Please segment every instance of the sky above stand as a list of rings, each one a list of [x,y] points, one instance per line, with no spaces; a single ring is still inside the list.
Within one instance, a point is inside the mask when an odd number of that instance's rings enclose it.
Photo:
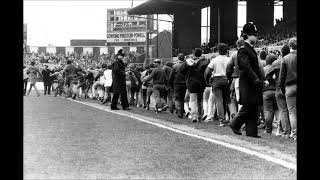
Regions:
[[[110,8],[130,8],[132,4],[132,0],[90,0],[92,1],[84,0],[75,0],[71,1],[65,0],[24,0],[23,11],[24,21],[27,25],[27,43],[31,46],[47,46],[50,44],[54,46],[70,46],[70,39],[106,39],[107,9]],[[159,31],[166,30],[171,30],[171,23],[159,21]],[[137,6],[142,3],[146,2],[146,0],[133,0],[133,7]],[[245,23],[245,11],[242,10],[238,19]],[[172,19],[167,15],[159,15],[159,19],[167,20],[171,21]],[[202,42],[206,40],[205,37],[206,32],[202,32]],[[280,17],[278,10],[275,9],[275,16]]]

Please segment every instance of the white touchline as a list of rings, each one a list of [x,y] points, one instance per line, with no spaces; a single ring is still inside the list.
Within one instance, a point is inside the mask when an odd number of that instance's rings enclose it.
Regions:
[[[285,161],[274,157],[257,152],[249,149],[231,144],[210,138],[205,137],[190,133],[173,128],[157,123],[153,122],[137,117],[110,110],[93,105],[88,104],[88,103],[70,99],[69,100],[79,103],[105,111],[124,116],[148,123],[156,126],[162,128],[166,129],[182,134],[201,139],[210,142],[217,144],[242,152],[259,157],[259,158],[275,163],[296,171],[296,164]]]

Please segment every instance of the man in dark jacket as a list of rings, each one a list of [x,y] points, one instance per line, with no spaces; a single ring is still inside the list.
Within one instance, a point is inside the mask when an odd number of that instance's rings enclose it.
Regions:
[[[162,101],[161,103],[161,98],[164,99],[165,97],[165,87],[168,81],[165,71],[161,65],[161,63],[160,59],[156,59],[153,61],[155,64],[156,68],[152,70],[152,73],[143,81],[146,82],[147,82],[151,80],[152,78],[153,82],[153,91],[156,103],[156,111],[159,112],[164,110],[163,108],[169,106],[163,105]]]
[[[169,85],[169,81],[168,81],[172,70],[173,62],[169,61],[168,62],[167,61],[163,67],[164,70],[167,77],[166,76],[167,82],[167,84],[165,86],[165,99],[167,103],[167,106],[164,107],[162,111],[165,111],[168,107],[170,112],[171,113],[173,114],[174,109],[173,94],[173,90]]]
[[[62,72],[63,73],[65,90],[66,98],[72,96],[72,86],[74,83],[74,79],[76,76],[76,67],[72,64],[71,60],[67,60],[67,64],[64,68]]]
[[[279,108],[279,115],[278,117],[280,121],[281,128],[283,131],[282,137],[289,138],[290,132],[291,134],[291,129],[289,120],[288,111],[285,95],[282,92],[280,86],[279,75],[280,71],[280,67],[284,57],[288,54],[290,53],[290,49],[288,45],[284,45],[281,49],[281,53],[282,57],[277,59],[277,60],[272,63],[272,66],[266,74],[265,73],[266,79],[267,79],[275,77],[276,85],[275,95],[278,108]],[[279,126],[278,129],[280,129]]]
[[[47,67],[49,66],[45,65],[45,69],[41,72],[43,77],[44,89],[44,95],[48,94],[49,96],[50,94],[51,87],[53,80],[50,76],[51,73],[54,73]]]
[[[244,46],[241,47],[238,52],[237,55],[239,70],[239,82],[240,96],[239,103],[243,105],[240,110],[232,120],[230,124],[232,131],[236,134],[241,135],[240,128],[245,122],[246,130],[246,135],[252,137],[261,138],[258,135],[257,125],[258,115],[258,106],[262,104],[262,91],[264,78],[260,70],[258,62],[257,54],[252,45],[257,42],[257,31],[256,26],[250,23],[244,24],[243,30],[241,35],[245,41]]]
[[[120,94],[121,96],[121,103],[123,110],[130,110],[129,107],[126,89],[125,69],[125,65],[123,61],[121,60],[124,58],[124,54],[122,49],[120,49],[117,54],[116,56],[116,60],[112,65],[112,88],[113,95],[111,105],[111,110],[118,110],[117,105],[119,97]]]
[[[297,42],[296,38],[291,38],[289,42],[290,51],[291,52],[282,59],[284,59],[281,65],[280,72],[280,86],[281,90],[285,95],[289,114],[289,118],[291,127],[291,132],[290,137],[296,140],[297,136],[297,114],[296,107],[297,85]]]
[[[273,126],[273,122],[276,110],[278,109],[276,101],[275,92],[276,87],[276,83],[275,76],[269,76],[266,76],[266,80],[264,84],[263,91],[263,107],[265,119],[265,132],[271,134],[272,132]],[[266,66],[264,67],[264,71],[266,75],[272,66],[272,63],[277,59],[275,55],[271,54],[268,54],[266,58]]]
[[[219,55],[211,60],[204,74],[207,84],[210,84],[210,81],[208,77],[212,77],[212,86],[213,100],[217,110],[217,113],[220,124],[220,126],[226,126],[228,123],[225,116],[226,112],[228,108],[227,108],[230,103],[230,90],[227,77],[226,76],[226,72],[227,66],[230,60],[230,59],[227,55],[228,51],[228,47],[227,45],[223,43],[219,43],[217,46],[219,54]],[[237,112],[232,112],[233,115]]]
[[[171,73],[169,77],[169,84],[171,88],[172,88],[174,92],[175,106],[177,113],[178,118],[183,118],[184,110],[184,100],[187,88],[186,83],[185,75],[181,73],[181,72],[180,68],[183,63],[185,58],[183,53],[179,53],[181,54],[178,54],[178,59],[179,61],[174,65],[173,65]]]
[[[201,120],[202,114],[202,106],[203,94],[205,87],[206,89],[206,84],[204,76],[204,73],[209,63],[209,61],[199,57],[202,55],[202,51],[199,47],[194,50],[194,56],[195,57],[186,59],[186,60],[181,66],[181,73],[186,75],[186,80],[187,88],[190,94],[190,106],[191,110],[192,122],[198,122],[200,118]]]
[[[227,66],[226,74],[228,79],[232,81],[230,91],[231,89],[231,94],[232,98],[231,102],[235,104],[237,107],[237,111],[239,111],[242,105],[238,104],[239,98],[239,69],[237,59],[237,52],[235,52],[231,57],[231,59],[228,65]],[[241,46],[244,46],[244,40],[240,38],[241,39],[238,39],[236,43],[237,47],[237,51]],[[233,101],[233,100],[235,96],[236,102]]]

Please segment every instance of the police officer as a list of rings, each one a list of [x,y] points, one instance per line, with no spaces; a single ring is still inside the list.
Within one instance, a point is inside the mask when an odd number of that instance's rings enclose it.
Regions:
[[[257,54],[252,45],[257,42],[257,29],[255,25],[251,23],[244,24],[243,30],[241,36],[245,40],[244,45],[240,47],[238,51],[237,56],[239,71],[239,87],[240,95],[239,102],[242,106],[240,110],[232,120],[230,124],[232,131],[236,134],[241,135],[240,128],[245,122],[246,130],[246,135],[251,137],[260,138],[258,135],[257,125],[258,115],[258,107],[263,104],[262,95],[262,91],[264,78],[259,68]]]
[[[120,95],[121,97],[121,103],[123,110],[130,110],[128,101],[127,96],[126,86],[125,71],[125,64],[123,61],[124,56],[125,56],[122,49],[120,49],[116,55],[116,60],[112,65],[112,89],[113,95],[111,105],[111,110],[118,110],[117,105],[119,97]]]
[[[53,81],[51,77],[50,76],[51,73],[53,73],[48,67],[48,65],[45,65],[45,69],[41,72],[43,76],[44,90],[44,95],[48,94],[49,96],[50,94],[51,86]]]

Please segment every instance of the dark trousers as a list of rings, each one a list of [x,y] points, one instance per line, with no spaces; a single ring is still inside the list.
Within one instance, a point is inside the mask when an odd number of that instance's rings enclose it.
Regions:
[[[146,106],[147,102],[147,89],[142,89],[142,93],[141,91],[142,95],[142,97],[144,106]]]
[[[175,107],[178,113],[179,114],[183,114],[184,112],[184,103],[186,92],[187,89],[186,84],[174,84],[174,95],[175,103]]]
[[[24,79],[23,81],[24,87],[24,96],[26,94],[27,88],[28,79]]]
[[[44,92],[45,96],[47,92],[50,96],[50,94],[52,82],[46,82],[45,80],[44,85]]]
[[[153,90],[154,96],[156,103],[156,108],[159,109],[164,107],[164,103],[161,100],[161,99],[165,100],[167,94],[166,93],[165,85],[159,84],[154,84],[153,86]]]
[[[251,105],[245,104],[247,105],[243,105],[239,111],[232,120],[231,122],[232,128],[233,126],[236,130],[240,130],[240,129],[244,123],[246,127],[246,135],[253,136],[257,135],[258,131],[257,130],[258,109],[258,105],[256,104],[249,104]]]
[[[55,90],[55,95],[56,97],[59,93],[60,97],[63,92],[64,94],[64,86],[63,88],[64,84],[64,80],[63,79],[59,79],[58,81],[58,85]]]
[[[127,92],[123,92],[121,93],[114,93],[112,98],[111,107],[111,108],[115,109],[113,108],[117,108],[118,98],[119,100],[119,95],[121,95],[121,104],[123,109],[127,108],[128,107],[129,107],[127,95]]]
[[[105,87],[105,92],[104,101],[108,102],[111,101],[111,94],[110,89],[111,91],[111,86],[107,86],[109,87]]]

